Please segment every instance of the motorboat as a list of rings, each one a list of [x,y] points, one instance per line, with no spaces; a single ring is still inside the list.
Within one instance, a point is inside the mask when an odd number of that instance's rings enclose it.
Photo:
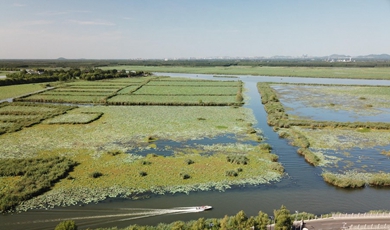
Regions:
[[[207,210],[211,210],[212,208],[212,206],[208,206],[207,205],[203,206],[200,206],[196,207],[196,210],[203,211]]]

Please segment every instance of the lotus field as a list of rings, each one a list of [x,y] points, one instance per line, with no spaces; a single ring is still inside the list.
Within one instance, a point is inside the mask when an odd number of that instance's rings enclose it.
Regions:
[[[240,106],[242,102],[242,83],[237,81],[218,82],[214,81],[146,77],[93,81],[79,81],[64,83],[52,89],[20,98],[22,102],[0,103],[0,129],[4,131],[0,137],[0,158],[3,162],[19,159],[26,164],[60,158],[63,162],[70,162],[71,168],[60,169],[61,176],[53,180],[42,176],[42,189],[38,193],[26,186],[27,195],[19,194],[16,201],[11,197],[3,196],[5,192],[20,188],[21,178],[12,173],[4,174],[0,179],[2,186],[0,192],[2,212],[65,205],[74,205],[79,202],[87,203],[104,199],[109,196],[137,197],[152,193],[160,194],[214,189],[224,190],[234,185],[269,183],[280,179],[284,170],[265,143],[259,143],[262,139],[261,130],[253,129],[252,124],[256,122],[251,110]],[[227,143],[220,144],[216,141],[211,144],[203,139],[228,138],[232,139]],[[49,173],[50,169],[36,171],[35,177]],[[72,103],[72,107],[66,104],[52,104],[52,102]],[[14,129],[13,124],[27,123]],[[179,143],[174,146],[166,143],[172,142]],[[171,152],[167,155],[161,155],[160,152]],[[189,140],[193,144],[186,144]],[[138,102],[141,106],[135,106]]]

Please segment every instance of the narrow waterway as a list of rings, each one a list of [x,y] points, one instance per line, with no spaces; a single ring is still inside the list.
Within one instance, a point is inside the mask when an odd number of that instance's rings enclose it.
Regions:
[[[155,196],[148,199],[138,200],[110,199],[100,203],[49,210],[34,210],[23,213],[0,216],[0,229],[53,229],[56,224],[62,220],[74,218],[80,229],[103,227],[125,227],[132,224],[139,224],[156,225],[161,222],[169,223],[178,220],[190,220],[202,217],[209,218],[221,218],[225,215],[233,215],[243,209],[247,215],[255,215],[261,210],[273,216],[273,210],[277,209],[284,205],[292,212],[296,210],[318,214],[334,212],[363,212],[382,209],[390,210],[389,194],[390,189],[382,189],[368,188],[353,190],[339,189],[328,185],[321,178],[321,168],[313,167],[306,163],[303,158],[296,153],[296,148],[288,144],[286,140],[279,137],[266,122],[266,115],[256,85],[257,81],[272,81],[268,79],[257,79],[256,77],[244,76],[239,78],[244,82],[248,99],[245,106],[252,109],[258,122],[255,126],[262,130],[267,142],[273,147],[273,153],[277,154],[286,171],[286,176],[279,182],[258,186],[235,187],[224,192],[211,191],[207,192],[193,192],[188,195],[182,194]],[[212,205],[214,210],[202,212],[188,212],[174,213],[167,211],[175,207],[192,207],[202,205]],[[169,76],[180,76],[218,80],[238,80],[234,79],[213,78],[209,75],[200,75],[173,74]],[[140,209],[161,210],[155,212],[155,215],[142,215]],[[301,78],[305,82],[315,81],[317,83],[325,79],[315,79]],[[355,80],[344,80],[344,84],[353,84]],[[332,84],[339,79],[331,79]],[[385,82],[390,86],[390,80]],[[140,215],[134,215],[138,210]],[[375,82],[371,84],[380,84]]]

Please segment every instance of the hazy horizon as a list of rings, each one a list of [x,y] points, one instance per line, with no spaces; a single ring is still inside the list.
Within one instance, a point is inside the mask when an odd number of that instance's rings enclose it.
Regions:
[[[365,0],[319,1],[301,0],[293,1],[271,0],[260,1],[250,0],[246,1],[220,0],[211,1],[167,0],[148,0],[138,1],[132,0],[94,1],[90,0],[78,1],[52,1],[38,0],[33,2],[26,0],[16,1],[1,1],[0,16],[0,59],[56,59],[62,57],[69,59],[143,59],[229,57],[256,57],[285,56],[326,56],[337,54],[356,56],[374,54],[390,54],[390,37],[390,0]]]

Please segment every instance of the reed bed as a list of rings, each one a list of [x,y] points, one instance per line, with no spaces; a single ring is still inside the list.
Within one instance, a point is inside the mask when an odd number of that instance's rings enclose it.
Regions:
[[[380,173],[363,173],[355,171],[348,171],[342,174],[338,173],[323,172],[322,176],[326,182],[338,187],[345,188],[361,188],[367,186],[382,187],[386,187],[390,186],[390,173],[378,172]]]
[[[17,159],[0,159],[0,177],[16,177],[16,182],[10,184],[13,186],[8,186],[0,191],[0,213],[10,211],[18,204],[31,198],[42,194],[49,190],[59,179],[63,178],[72,170],[76,163],[68,159],[59,157],[52,157],[48,158]]]

